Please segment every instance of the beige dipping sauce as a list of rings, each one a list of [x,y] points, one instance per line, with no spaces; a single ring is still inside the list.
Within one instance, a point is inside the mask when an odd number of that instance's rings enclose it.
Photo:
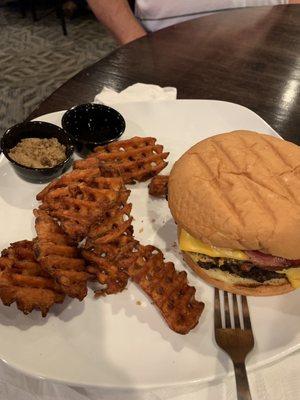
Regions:
[[[66,159],[66,147],[59,142],[57,138],[44,139],[36,138],[25,138],[20,141],[15,147],[10,150],[9,155],[13,160],[22,165],[33,168],[50,168],[62,162]]]

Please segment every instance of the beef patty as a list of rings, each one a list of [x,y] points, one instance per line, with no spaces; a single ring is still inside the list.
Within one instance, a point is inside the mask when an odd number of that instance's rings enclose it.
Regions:
[[[281,278],[283,277],[283,275],[274,271],[271,271],[259,268],[260,267],[248,261],[244,261],[227,258],[214,258],[203,255],[197,262],[200,267],[206,269],[219,269],[231,273],[240,277],[245,278],[252,279],[258,282],[262,283],[269,280]]]

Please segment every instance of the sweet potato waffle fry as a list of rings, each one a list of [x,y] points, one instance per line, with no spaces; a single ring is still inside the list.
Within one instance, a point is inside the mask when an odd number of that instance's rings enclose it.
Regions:
[[[101,176],[99,168],[92,168],[85,170],[74,170],[65,174],[59,178],[52,181],[40,192],[37,194],[36,199],[43,202],[45,196],[52,190],[59,188],[66,187],[73,183],[88,182],[95,178]]]
[[[168,192],[168,182],[169,176],[163,175],[157,175],[152,178],[148,186],[149,190],[149,194],[155,197],[162,197],[167,198]]]
[[[87,280],[91,277],[86,271],[85,261],[80,255],[79,251],[72,240],[65,234],[61,228],[45,211],[39,210],[33,210],[36,217],[36,223],[37,239],[34,245],[35,254],[42,267],[60,284],[64,292],[71,297],[77,298],[81,300],[87,295]]]
[[[95,274],[100,284],[105,285],[105,287],[97,292],[98,295],[102,295],[116,293],[121,291],[127,286],[128,276],[123,270],[120,265],[120,260],[122,260],[134,257],[133,251],[138,242],[133,237],[132,217],[130,216],[131,208],[131,204],[126,203],[127,198],[125,197],[118,203],[105,213],[105,217],[92,225],[89,230],[87,239],[83,250],[82,255],[89,263],[88,271]]]
[[[203,310],[204,304],[195,300],[195,288],[188,285],[187,279],[187,275],[185,271],[180,272],[176,271],[172,262],[164,262],[164,256],[160,250],[152,246],[140,246],[139,255],[134,263],[131,263],[126,260],[122,263],[123,267],[127,272],[131,279],[143,289],[160,310],[170,328],[176,332],[182,334],[186,334],[196,326]]]
[[[65,296],[59,284],[55,282],[53,278],[45,271],[41,267],[35,258],[33,248],[33,241],[24,240],[18,242],[12,243],[9,248],[2,251],[0,259],[0,297],[4,305],[8,306],[15,301],[17,306],[25,315],[29,313],[33,310],[40,310],[44,318],[46,316],[51,306],[56,303],[62,303]]]
[[[47,211],[50,215],[59,221],[64,231],[73,239],[78,242],[85,238],[91,225],[96,221],[101,221],[104,217],[106,212],[116,204],[127,200],[130,191],[125,190],[121,178],[107,178],[100,177],[91,179],[88,183],[82,182],[72,183],[67,186],[59,187],[53,189],[43,196],[43,202],[40,208]]]
[[[163,151],[163,146],[156,143],[156,139],[151,137],[136,137],[126,140],[122,140],[103,146],[96,147],[93,153],[88,156],[85,160],[79,160],[74,162],[74,169],[88,169],[99,168],[101,171],[101,175],[113,177],[118,176],[122,177],[124,183],[133,183],[147,180],[160,172],[168,163],[164,160],[168,157],[169,153]]]
[[[119,238],[123,234],[130,232],[132,235],[133,231],[132,225],[132,219],[133,219],[130,215],[132,204],[127,203],[123,206],[119,207],[117,206],[107,211],[104,219],[93,224],[89,229],[87,242],[89,243],[92,242],[94,247],[96,247],[101,244],[109,243]]]
[[[95,248],[82,250],[82,254],[89,264],[88,271],[96,276],[99,283],[104,286],[104,287],[96,291],[96,296],[115,294],[122,291],[126,286],[129,278],[128,275],[121,265],[120,261],[134,262],[136,255],[134,249],[138,242],[130,235],[123,234],[119,238],[112,241],[110,243],[100,244]]]

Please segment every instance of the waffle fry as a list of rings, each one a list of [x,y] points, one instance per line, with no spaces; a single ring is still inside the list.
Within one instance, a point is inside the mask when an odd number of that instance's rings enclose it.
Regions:
[[[126,232],[131,231],[131,235],[133,233],[132,222],[132,218],[130,214],[132,206],[131,204],[127,204],[122,207],[116,207],[110,210],[106,214],[106,218],[92,225],[89,230],[87,242],[89,243],[92,242],[94,247],[96,247],[99,245],[108,243],[119,238],[122,234],[126,234]]]
[[[175,270],[173,262],[164,262],[164,258],[162,252],[153,246],[141,246],[138,257],[135,263],[129,263],[125,260],[122,265],[132,280],[140,286],[144,290],[161,312],[170,328],[176,332],[182,334],[186,334],[197,325],[204,307],[203,302],[198,302],[195,298],[195,288],[188,285],[187,280],[187,275],[185,271],[179,272]]]
[[[97,297],[105,295],[114,294],[122,291],[126,287],[129,277],[120,264],[120,260],[127,259],[128,262],[134,262],[136,256],[134,252],[134,249],[138,242],[130,235],[123,235],[118,239],[113,241],[108,244],[101,245],[94,249],[87,250],[87,249],[82,250],[82,255],[89,263],[88,271],[96,276],[99,283],[105,287],[103,287],[95,292]]]
[[[42,267],[61,285],[63,291],[68,295],[82,300],[87,295],[87,280],[91,277],[86,271],[85,261],[80,256],[79,250],[75,246],[72,240],[65,234],[61,228],[45,211],[39,210],[33,210],[36,217],[36,223],[37,239],[34,245],[35,254]]]
[[[132,217],[130,217],[131,205],[126,203],[127,198],[122,199],[124,200],[105,213],[105,218],[97,222],[91,226],[88,235],[85,246],[81,254],[89,263],[88,271],[96,275],[97,279],[100,284],[105,285],[105,288],[99,290],[96,294],[101,295],[116,293],[121,291],[127,286],[128,276],[123,270],[120,265],[120,260],[131,259],[134,257],[133,251],[138,242],[133,237]]]
[[[79,160],[74,162],[74,169],[88,169],[99,168],[101,171],[101,175],[113,177],[121,176],[125,183],[133,183],[147,180],[160,172],[168,163],[164,160],[168,157],[169,153],[163,151],[163,146],[156,144],[156,139],[151,137],[141,138],[143,137],[135,137],[131,139],[119,141],[103,146],[96,147],[93,153],[88,156],[85,160]]]
[[[127,285],[129,277],[127,273],[121,265],[126,261],[128,263],[134,263],[137,256],[136,249],[138,245],[138,241],[135,240],[131,234],[122,234],[119,238],[114,240],[109,243],[102,244],[98,244],[95,248],[82,250],[82,255],[89,263],[88,271],[96,276],[99,283],[105,287],[96,291],[96,297],[111,294],[115,294],[122,291]]]
[[[43,202],[39,209],[47,210],[48,213],[59,221],[64,231],[73,239],[78,243],[85,238],[91,225],[96,221],[101,221],[104,217],[105,213],[115,204],[119,204],[127,200],[130,191],[126,191],[120,178],[102,178],[93,179],[88,183],[81,182],[77,183],[72,183],[67,186],[55,188],[48,192],[43,198]]]
[[[0,297],[4,305],[10,306],[15,301],[17,306],[25,315],[29,313],[33,310],[40,310],[44,318],[53,304],[63,302],[65,296],[61,288],[47,272],[42,269],[40,265],[36,260],[34,254],[32,241],[23,240],[18,242],[12,243],[9,248],[2,251],[0,259]]]
[[[168,182],[169,176],[161,175],[157,175],[152,178],[148,186],[149,190],[149,194],[155,197],[164,197],[166,198],[168,194]]]
[[[42,201],[47,194],[54,189],[59,188],[65,187],[73,183],[86,182],[90,182],[92,179],[100,176],[100,172],[99,168],[93,168],[85,170],[78,171],[80,170],[74,170],[65,174],[59,178],[52,181],[40,192],[37,194],[36,199]]]

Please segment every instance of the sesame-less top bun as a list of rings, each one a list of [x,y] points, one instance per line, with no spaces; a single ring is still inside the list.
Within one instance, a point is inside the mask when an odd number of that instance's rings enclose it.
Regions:
[[[195,237],[206,243],[219,247],[247,250],[259,250],[266,253],[290,259],[300,259],[300,147],[282,139],[249,131],[233,131],[208,138],[196,144],[183,155],[174,165],[169,178],[168,199],[171,212],[177,224]]]

